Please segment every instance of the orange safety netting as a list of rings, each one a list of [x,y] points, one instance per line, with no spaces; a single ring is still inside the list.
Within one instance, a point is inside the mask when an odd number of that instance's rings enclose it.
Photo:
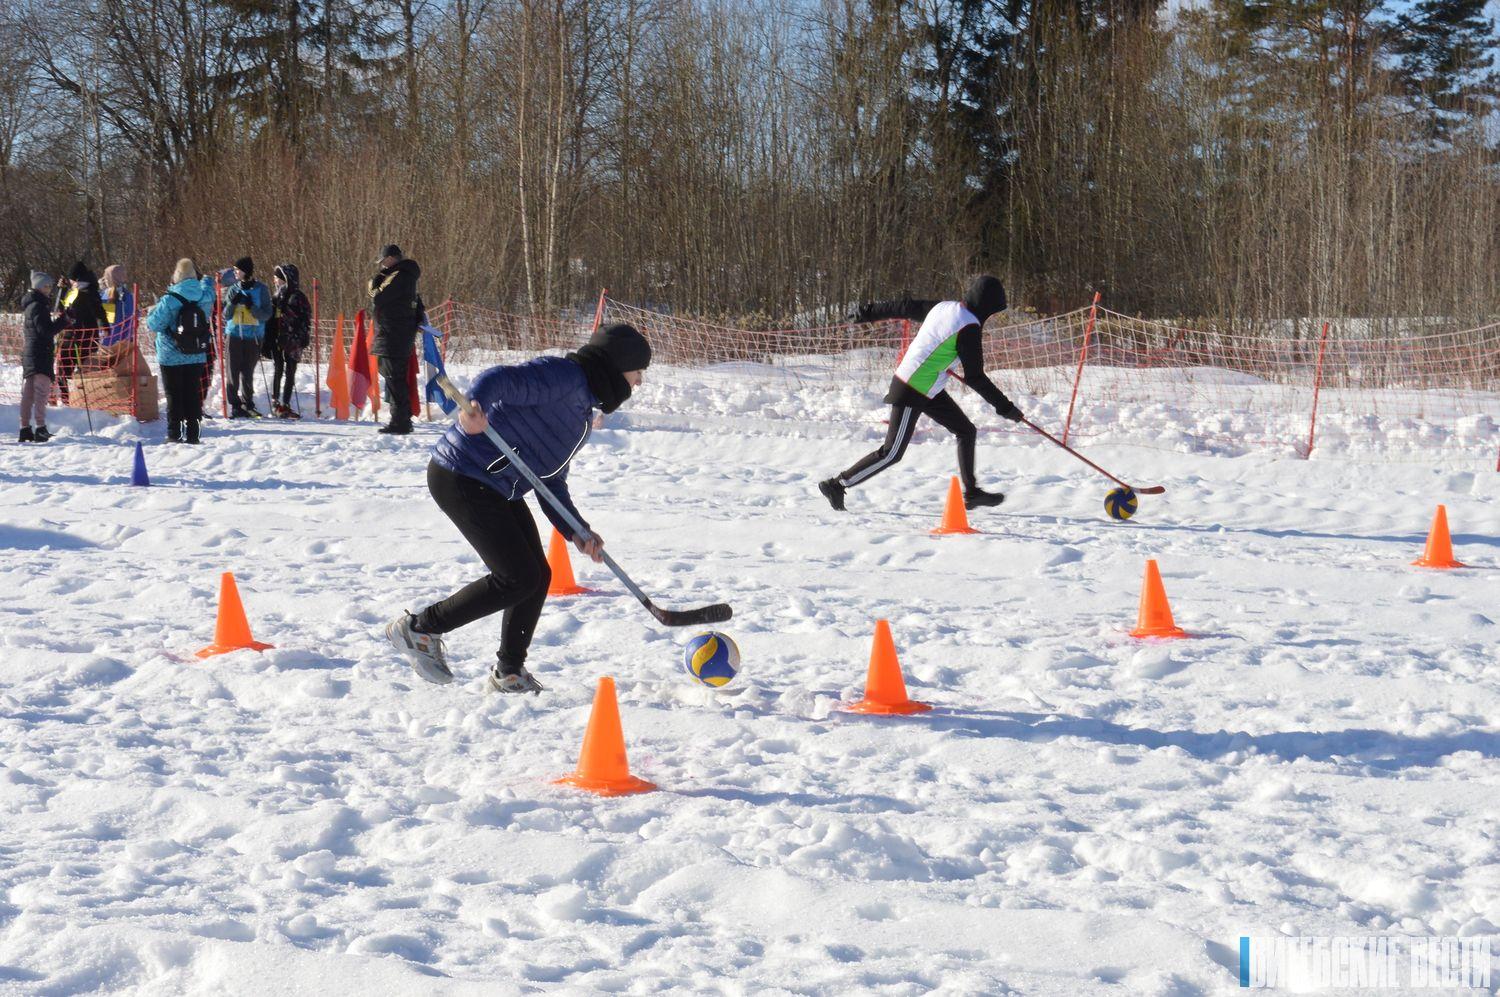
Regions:
[[[1285,322],[1253,331],[1193,328],[1129,317],[1095,305],[1052,317],[996,316],[985,335],[986,368],[1032,420],[1073,442],[1134,444],[1179,450],[1229,452],[1266,449],[1289,454],[1407,459],[1493,460],[1500,445],[1500,324],[1464,329],[1436,320]],[[513,361],[520,355],[574,349],[600,321],[630,321],[650,339],[656,360],[649,383],[667,412],[812,422],[864,421],[882,412],[878,397],[919,322],[892,321],[773,330],[741,329],[601,299],[599,312],[549,317],[523,316],[450,301],[430,310],[431,322],[444,332],[447,363],[470,366]],[[20,317],[0,317],[0,359],[15,365],[20,353]],[[314,363],[326,364],[338,320],[324,317],[314,325]],[[741,386],[764,387],[777,381],[788,389],[780,395],[761,393],[758,403],[724,400]],[[20,370],[11,366],[0,383],[0,397],[15,398]],[[1014,432],[1015,426],[977,412],[984,430]],[[102,371],[112,363],[102,351],[89,355]],[[139,357],[154,355],[150,336],[143,336]]]

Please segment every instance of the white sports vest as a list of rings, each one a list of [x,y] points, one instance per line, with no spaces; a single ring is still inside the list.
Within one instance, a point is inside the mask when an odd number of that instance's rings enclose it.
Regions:
[[[898,365],[896,376],[915,390],[929,398],[934,397],[944,389],[951,372],[958,362],[956,341],[959,331],[969,325],[979,325],[979,320],[958,301],[943,301],[934,306],[929,312]]]

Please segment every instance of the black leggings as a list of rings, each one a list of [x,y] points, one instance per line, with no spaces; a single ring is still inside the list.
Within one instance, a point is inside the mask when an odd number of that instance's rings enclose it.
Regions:
[[[498,612],[504,612],[498,658],[501,671],[518,672],[524,663],[549,586],[551,576],[533,516],[523,500],[509,500],[480,481],[447,470],[431,461],[427,471],[428,487],[435,501],[476,551],[490,572],[417,615],[416,630],[441,635]]]
[[[957,440],[959,473],[963,489],[970,490],[976,489],[975,458],[976,428],[958,404],[944,391],[933,398],[921,409],[898,404],[891,407],[886,439],[879,448],[862,458],[839,476],[837,480],[847,488],[860,484],[901,460],[914,433],[918,420],[924,414],[954,434]]]
[[[273,364],[272,397],[284,406],[290,407],[298,361],[288,357],[279,349],[270,354]]]

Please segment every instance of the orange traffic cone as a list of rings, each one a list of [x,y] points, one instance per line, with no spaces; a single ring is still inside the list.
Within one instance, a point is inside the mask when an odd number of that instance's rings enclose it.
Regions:
[[[613,679],[609,677],[600,677],[577,768],[572,775],[556,780],[555,784],[566,784],[603,796],[616,796],[650,791],[658,788],[653,784],[630,775]]]
[[[222,576],[214,643],[197,652],[197,657],[204,658],[243,649],[263,650],[274,648],[269,644],[258,642],[253,639],[233,574],[225,571]]]
[[[1131,637],[1174,638],[1188,637],[1187,633],[1175,625],[1156,560],[1147,560],[1140,603],[1137,627],[1129,633]]]
[[[1423,556],[1412,563],[1416,566],[1443,569],[1458,568],[1467,566],[1454,559],[1446,513],[1446,505],[1438,504]]]
[[[888,621],[881,619],[876,622],[875,635],[868,668],[865,698],[841,708],[850,712],[880,715],[903,715],[929,711],[933,708],[928,704],[909,700]]]
[[[957,477],[953,476],[950,480],[950,485],[940,526],[930,532],[935,535],[968,534],[976,534],[981,532],[970,527],[967,518],[961,486]]]
[[[586,593],[590,590],[577,585],[571,566],[570,556],[567,547],[567,542],[555,528],[551,536],[547,559],[551,575],[547,596],[566,596]]]

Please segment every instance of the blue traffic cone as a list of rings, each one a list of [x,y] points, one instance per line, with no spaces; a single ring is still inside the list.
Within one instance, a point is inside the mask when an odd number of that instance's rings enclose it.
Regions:
[[[131,486],[149,486],[150,482],[146,467],[142,445],[138,440],[135,448],[134,463],[131,479]]]

